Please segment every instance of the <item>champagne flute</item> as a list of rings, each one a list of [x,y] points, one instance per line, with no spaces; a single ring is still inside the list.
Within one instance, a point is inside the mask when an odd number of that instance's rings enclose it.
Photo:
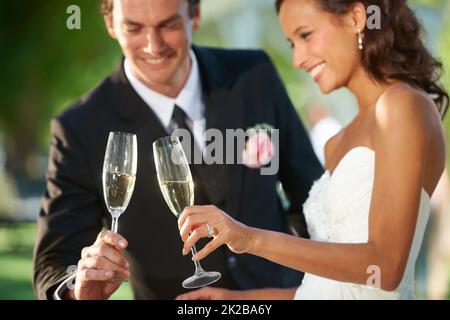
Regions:
[[[192,206],[194,203],[194,185],[191,173],[182,145],[177,137],[164,137],[154,142],[153,147],[154,159],[159,183],[161,191],[168,206],[174,215],[178,218],[186,206]],[[219,272],[210,272],[204,271],[199,261],[194,261],[195,267],[195,274],[183,281],[182,285],[184,288],[191,289],[208,285],[215,282],[220,279],[221,275]],[[195,245],[191,249],[192,254],[195,255],[197,251]]]
[[[110,132],[107,145],[104,159],[102,179],[104,196],[107,208],[112,217],[112,222],[111,231],[117,234],[118,226],[118,220],[121,215],[127,208],[133,192],[135,183],[137,167],[137,140],[136,135],[130,133],[118,132]],[[124,281],[120,278],[114,276],[113,280],[118,281]]]

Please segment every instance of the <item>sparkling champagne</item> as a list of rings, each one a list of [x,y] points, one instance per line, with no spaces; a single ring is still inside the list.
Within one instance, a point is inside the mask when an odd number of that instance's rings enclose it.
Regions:
[[[161,190],[165,200],[173,214],[178,217],[186,206],[191,206],[194,202],[194,185],[192,180],[186,181],[160,181]]]
[[[168,206],[175,216],[178,218],[186,206],[190,206],[194,204],[194,185],[189,165],[181,144],[178,138],[173,136],[167,136],[159,139],[153,143],[153,152],[158,181],[164,198]],[[183,281],[182,285],[184,288],[193,289],[208,285],[215,282],[220,279],[221,275],[219,272],[209,272],[204,270],[199,261],[194,261],[195,269],[195,274]],[[197,251],[194,244],[191,249],[193,256]]]
[[[108,171],[103,172],[103,184],[105,200],[109,210],[114,215],[120,215],[127,207],[133,193],[136,176],[132,174],[116,172]]]

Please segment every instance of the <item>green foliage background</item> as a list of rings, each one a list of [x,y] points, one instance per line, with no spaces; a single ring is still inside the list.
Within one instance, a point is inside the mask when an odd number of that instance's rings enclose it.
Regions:
[[[0,97],[0,130],[4,134],[8,157],[8,168],[15,173],[21,172],[29,154],[41,151],[48,147],[48,131],[49,119],[107,75],[113,67],[120,55],[118,47],[107,35],[99,10],[98,1],[88,0],[48,0],[44,1],[0,1],[0,19],[2,26],[0,30],[2,49],[0,88],[2,93]],[[81,7],[82,30],[69,30],[66,26],[67,15],[66,8],[75,3]]]

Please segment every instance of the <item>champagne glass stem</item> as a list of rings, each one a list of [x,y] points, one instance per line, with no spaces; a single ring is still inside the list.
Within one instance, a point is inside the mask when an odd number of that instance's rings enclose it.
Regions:
[[[195,268],[195,274],[197,274],[203,272],[204,272],[204,271],[200,263],[200,261],[196,260],[195,262],[194,260]],[[194,256],[197,252],[197,250],[195,245],[191,248],[192,256]]]
[[[118,223],[119,217],[112,216],[112,224],[111,231],[114,231],[112,232],[117,233],[118,229]]]
[[[111,231],[114,231],[112,232],[117,233],[118,229],[118,224],[119,216],[112,215],[112,222]],[[112,281],[119,282],[128,282],[128,280],[124,279],[117,275],[115,275],[112,279]]]

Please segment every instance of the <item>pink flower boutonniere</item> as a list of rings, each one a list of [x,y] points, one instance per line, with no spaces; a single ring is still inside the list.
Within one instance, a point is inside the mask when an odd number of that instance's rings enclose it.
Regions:
[[[273,128],[271,125],[263,123],[249,129],[247,131],[249,137],[246,143],[242,154],[243,164],[248,167],[253,169],[257,169],[262,167],[266,165],[270,162],[272,158],[275,153],[275,146],[271,138],[271,131]]]

